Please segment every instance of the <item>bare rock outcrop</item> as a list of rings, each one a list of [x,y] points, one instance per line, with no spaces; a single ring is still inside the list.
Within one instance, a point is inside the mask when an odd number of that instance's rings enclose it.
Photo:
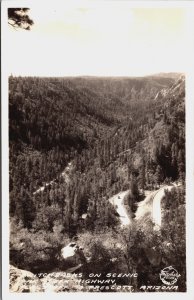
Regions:
[[[10,284],[10,292],[16,292],[20,293],[31,292],[42,292],[43,290],[43,288],[40,279],[34,274],[30,272],[25,270],[19,269],[11,265],[10,266],[9,272]]]

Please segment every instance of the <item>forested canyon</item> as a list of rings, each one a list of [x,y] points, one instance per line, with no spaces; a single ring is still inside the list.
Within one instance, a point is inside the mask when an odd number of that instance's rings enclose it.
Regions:
[[[133,284],[136,292],[142,285],[161,284],[158,274],[164,267],[173,265],[181,275],[179,279],[179,291],[186,291],[185,208],[185,79],[183,74],[157,74],[152,76],[138,77],[66,77],[62,78],[24,77],[9,76],[9,176],[10,248],[10,262],[14,267],[29,271],[35,274],[43,272],[59,272],[82,273],[84,279],[91,273],[102,273],[102,278],[106,278],[106,273],[132,273],[136,271],[139,275],[135,281],[122,277],[117,280],[116,285]],[[69,244],[74,250],[72,255],[62,255]],[[83,289],[89,291],[84,284]],[[61,287],[58,291],[66,291]]]

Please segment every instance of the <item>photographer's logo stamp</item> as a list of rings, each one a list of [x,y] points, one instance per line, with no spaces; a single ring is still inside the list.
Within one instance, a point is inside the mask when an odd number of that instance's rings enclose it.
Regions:
[[[170,266],[168,267],[167,267],[162,270],[161,271],[159,275],[160,275],[160,278],[163,283],[167,285],[171,285],[175,284],[180,276],[181,276],[176,269],[171,266]]]

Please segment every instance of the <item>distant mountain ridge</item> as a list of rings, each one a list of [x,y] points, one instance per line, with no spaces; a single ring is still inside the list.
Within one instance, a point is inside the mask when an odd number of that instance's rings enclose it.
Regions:
[[[181,78],[179,77],[186,75],[182,72],[166,72],[168,73],[160,72],[162,73],[158,73],[151,75],[147,76],[150,77],[158,77],[167,78],[171,78],[177,80],[175,79]]]
[[[145,77],[85,77],[76,77],[71,79],[71,83],[77,88],[81,89],[84,88],[94,92],[103,97],[117,99],[123,102],[127,102],[141,100],[145,101],[154,99],[156,94],[162,89],[170,87],[174,82],[175,79],[171,77],[153,76],[147,76]]]

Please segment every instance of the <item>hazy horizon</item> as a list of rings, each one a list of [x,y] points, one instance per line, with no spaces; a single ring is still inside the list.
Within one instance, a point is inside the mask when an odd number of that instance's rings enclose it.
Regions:
[[[160,72],[158,73],[154,73],[142,75],[137,76],[139,75],[134,76],[128,75],[124,76],[120,75],[121,76],[113,75],[108,76],[98,75],[71,75],[73,76],[69,75],[54,76],[50,75],[46,76],[28,75],[22,75],[10,73],[9,77],[29,77],[46,78],[110,78],[114,79],[119,78],[123,79],[134,78],[139,78],[157,76],[168,76],[169,74],[169,78],[171,76],[181,75],[185,76],[185,72]]]

